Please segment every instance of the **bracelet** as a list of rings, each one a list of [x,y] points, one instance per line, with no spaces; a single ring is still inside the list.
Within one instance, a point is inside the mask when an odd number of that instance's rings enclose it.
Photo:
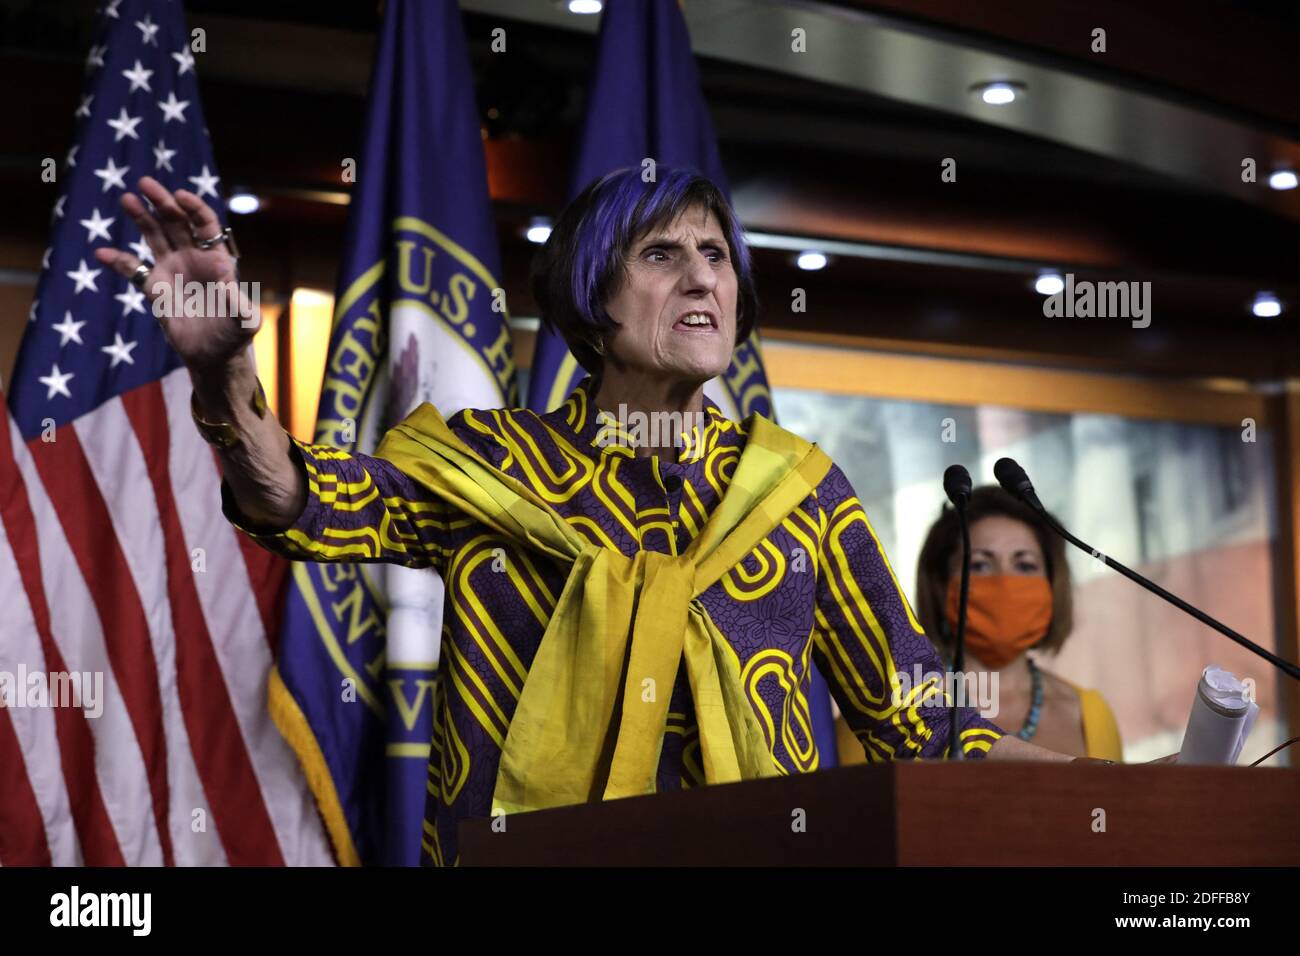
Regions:
[[[235,425],[229,422],[210,422],[203,419],[199,412],[197,394],[192,391],[191,400],[191,412],[192,418],[201,436],[210,444],[222,449],[228,449],[239,443],[241,439]],[[256,380],[256,386],[250,399],[250,406],[259,419],[263,418],[268,407],[260,380]]]

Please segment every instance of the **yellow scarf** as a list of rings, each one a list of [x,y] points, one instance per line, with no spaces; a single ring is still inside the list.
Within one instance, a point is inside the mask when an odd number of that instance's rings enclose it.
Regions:
[[[451,506],[514,542],[572,567],[530,669],[505,741],[493,798],[493,809],[511,813],[654,792],[670,697],[683,652],[696,713],[706,782],[714,784],[777,774],[764,734],[740,682],[740,662],[697,598],[766,538],[819,484],[832,463],[820,449],[757,414],[728,490],[699,534],[681,557],[640,550],[631,557],[587,541],[532,490],[485,461],[456,437],[433,406],[426,403],[387,433],[376,452],[448,502]]]

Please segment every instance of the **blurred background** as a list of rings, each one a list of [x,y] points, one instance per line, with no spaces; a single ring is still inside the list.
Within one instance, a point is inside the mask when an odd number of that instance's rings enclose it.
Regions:
[[[992,481],[992,461],[1012,454],[1031,472],[1043,501],[1076,534],[1273,650],[1295,660],[1300,599],[1300,351],[1296,329],[1300,251],[1300,7],[1286,2],[951,0],[685,0],[682,5],[738,211],[754,248],[764,358],[781,424],[822,444],[851,478],[909,596],[921,541],[944,499],[939,477],[948,463],[964,462],[978,484]],[[378,5],[187,0],[189,22],[209,38],[198,68],[204,111],[242,253],[241,278],[261,281],[267,322],[256,343],[263,382],[287,428],[310,439],[320,390],[349,191],[340,162],[359,153]],[[537,319],[526,281],[535,241],[562,204],[592,64],[600,3],[541,0],[462,0],[521,384],[525,392]],[[1117,715],[1128,760],[1150,759],[1178,748],[1199,670],[1213,662],[1257,681],[1262,715],[1242,758],[1251,760],[1300,730],[1294,682],[1091,560],[1073,552],[1078,628],[1050,668],[1105,695]],[[32,176],[41,159],[68,152],[92,22],[90,4],[68,0],[0,1],[0,82],[5,90],[0,151],[0,375],[8,382],[40,267],[55,192]],[[1067,273],[1077,280],[1151,282],[1151,324],[1137,329],[1125,318],[1045,318],[1042,300]],[[512,56],[491,53],[491,31],[504,26]],[[807,53],[776,41],[805,29]]]

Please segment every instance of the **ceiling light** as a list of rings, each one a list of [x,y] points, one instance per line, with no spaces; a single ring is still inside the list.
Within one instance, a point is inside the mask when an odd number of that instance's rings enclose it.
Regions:
[[[260,208],[260,201],[257,196],[249,192],[239,191],[231,195],[227,204],[230,212],[243,215],[254,213]]]
[[[1280,300],[1273,294],[1269,292],[1259,292],[1252,303],[1252,311],[1255,316],[1265,318],[1270,318],[1279,316],[1283,310]]]
[[[550,220],[545,217],[534,217],[530,222],[525,234],[527,239],[531,242],[539,244],[545,243],[551,234],[552,228]]]
[[[824,253],[814,250],[805,250],[797,256],[796,264],[800,269],[808,271],[814,271],[822,269],[827,265],[828,261]]]
[[[568,0],[567,7],[569,12],[580,15],[588,15],[600,13],[602,9],[602,4],[601,0]]]
[[[971,92],[979,97],[986,105],[1001,106],[1010,104],[1025,94],[1025,88],[1023,84],[1012,81],[995,81],[977,84],[971,88]]]
[[[1271,174],[1268,181],[1271,188],[1275,190],[1288,190],[1296,188],[1298,184],[1297,174],[1292,169],[1284,169],[1275,171]]]
[[[1048,272],[1039,275],[1035,281],[1034,287],[1037,292],[1045,296],[1050,296],[1058,294],[1064,290],[1064,281],[1058,273]]]

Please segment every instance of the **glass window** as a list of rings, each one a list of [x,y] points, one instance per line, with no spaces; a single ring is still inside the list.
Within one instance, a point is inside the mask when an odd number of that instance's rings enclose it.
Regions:
[[[1016,459],[1029,474],[1044,505],[1077,536],[1268,648],[1277,650],[1271,545],[1278,524],[1272,490],[1272,434],[1261,428],[1253,437],[1234,427],[1143,420],[1096,414],[1047,414],[993,406],[955,406],[776,388],[773,393],[782,426],[819,443],[849,476],[909,598],[915,595],[916,564],[924,537],[945,502],[941,477],[948,464],[964,463],[976,484],[993,483],[992,464],[1003,455]],[[1196,683],[1203,668],[1214,663],[1258,682],[1261,714],[1241,757],[1245,764],[1286,739],[1280,677],[1263,661],[1071,546],[1067,549],[1075,587],[1075,628],[1059,655],[1039,662],[1065,679],[1102,692],[1116,715],[1130,762],[1172,753],[1180,746]]]

